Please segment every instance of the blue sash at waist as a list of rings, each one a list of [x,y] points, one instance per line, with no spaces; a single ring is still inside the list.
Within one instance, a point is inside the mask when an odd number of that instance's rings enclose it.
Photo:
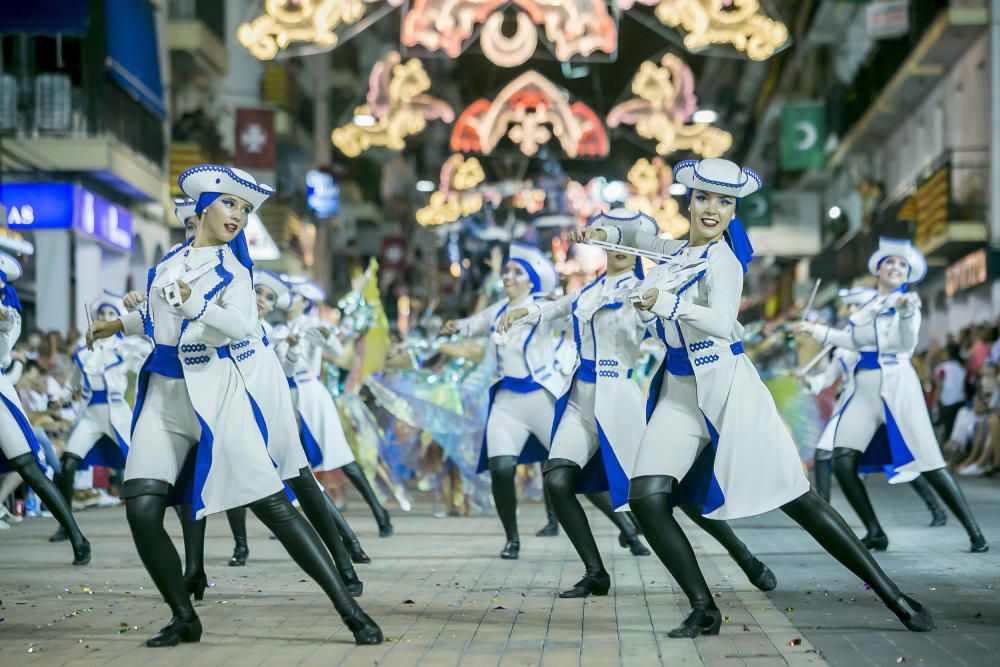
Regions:
[[[590,383],[596,383],[597,376],[595,360],[581,358],[580,363],[575,376],[579,381]]]
[[[96,390],[92,392],[88,404],[91,405],[100,405],[108,403],[108,394],[107,390]]]
[[[856,370],[871,370],[880,369],[879,354],[877,351],[860,351],[860,360],[856,367]]]
[[[677,377],[694,376],[693,368],[684,348],[675,348],[668,345],[667,347],[666,364],[667,372]]]
[[[516,393],[525,394],[544,388],[529,376],[522,378],[518,378],[506,376],[496,385],[496,390],[508,390]]]
[[[183,379],[183,364],[196,365],[208,362],[210,358],[207,354],[196,357],[186,357],[183,361],[179,355],[179,348],[175,346],[156,344],[146,367],[147,372],[155,373],[173,379]],[[212,351],[221,359],[230,358],[230,353],[228,347],[211,348],[203,344],[186,344],[185,347],[199,348],[191,351]]]

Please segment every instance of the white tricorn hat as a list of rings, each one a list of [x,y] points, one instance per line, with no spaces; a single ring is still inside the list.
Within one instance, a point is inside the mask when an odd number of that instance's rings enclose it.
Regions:
[[[274,291],[277,296],[275,307],[282,309],[286,309],[290,307],[292,299],[289,285],[282,280],[279,276],[268,270],[255,267],[253,271],[253,279],[254,285],[261,285]]]
[[[855,288],[847,288],[839,290],[838,296],[843,304],[847,306],[855,305],[860,306],[871,300],[876,295],[876,290],[872,288],[861,287]]]
[[[326,292],[318,285],[310,281],[306,281],[299,283],[291,284],[290,289],[292,294],[301,296],[309,301],[313,303],[318,303],[326,300]]]
[[[91,304],[91,315],[96,318],[99,310],[103,307],[107,306],[113,308],[120,317],[124,312],[123,295],[116,294],[107,290],[103,290],[99,297]]]
[[[591,217],[588,221],[587,225],[612,226],[627,222],[638,222],[639,226],[639,231],[655,235],[659,234],[659,227],[654,218],[645,213],[639,212],[626,208],[616,208],[606,212],[601,212]]]
[[[183,226],[189,217],[195,216],[196,201],[186,198],[176,198],[174,201],[175,207],[174,211],[177,219]]]
[[[275,191],[275,187],[267,184],[258,184],[252,175],[245,171],[232,167],[210,164],[204,164],[186,170],[178,178],[178,185],[182,192],[197,203],[203,193],[220,193],[233,195],[247,201],[255,212]]]
[[[910,268],[906,283],[919,283],[927,274],[927,263],[924,256],[909,240],[880,237],[879,246],[869,259],[868,268],[870,273],[877,276],[880,263],[888,257],[899,257],[906,261]]]
[[[763,183],[760,177],[754,170],[740,166],[728,160],[717,158],[700,160],[687,160],[677,163],[673,169],[673,180],[691,189],[728,195],[739,198],[752,194],[761,188]]]
[[[548,294],[555,290],[559,284],[558,275],[553,264],[543,252],[533,245],[520,242],[512,242],[509,247],[509,261],[514,261],[520,264],[527,272],[533,285],[532,293]]]
[[[23,274],[23,270],[19,262],[11,255],[0,250],[0,269],[5,277],[5,282],[10,283],[19,279]]]

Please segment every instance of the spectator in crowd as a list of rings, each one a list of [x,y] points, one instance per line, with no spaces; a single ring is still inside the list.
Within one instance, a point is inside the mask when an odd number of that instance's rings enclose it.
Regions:
[[[966,370],[961,361],[959,346],[952,342],[947,347],[947,358],[934,368],[934,383],[937,389],[937,410],[939,423],[943,426],[943,431],[946,435],[951,433],[958,411],[966,403]]]

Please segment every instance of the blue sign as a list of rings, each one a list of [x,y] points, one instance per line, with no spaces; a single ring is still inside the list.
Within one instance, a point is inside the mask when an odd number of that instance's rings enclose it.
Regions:
[[[330,173],[315,169],[307,171],[306,182],[307,205],[319,218],[331,217],[339,211],[340,201],[340,193],[339,186]]]
[[[84,235],[106,244],[125,251],[131,251],[133,247],[133,223],[131,214],[125,209],[76,184],[68,183],[14,183],[2,185],[2,199],[7,211],[7,227],[12,230],[73,229]]]

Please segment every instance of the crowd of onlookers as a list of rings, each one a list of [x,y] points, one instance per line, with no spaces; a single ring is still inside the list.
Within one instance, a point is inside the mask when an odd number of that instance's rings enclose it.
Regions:
[[[12,355],[12,363],[5,371],[13,383],[42,449],[42,458],[51,475],[60,469],[60,459],[68,436],[82,405],[79,394],[67,391],[65,387],[74,363],[73,356],[81,342],[79,334],[73,330],[67,338],[56,332],[45,333],[33,332],[20,338]],[[25,513],[44,512],[44,508],[35,509],[32,494],[27,491],[16,472],[0,476],[0,530],[9,528],[9,523],[21,521],[21,510],[27,509]],[[94,467],[79,475],[73,501],[75,510],[98,504],[104,506],[119,502],[107,491],[115,471]]]

